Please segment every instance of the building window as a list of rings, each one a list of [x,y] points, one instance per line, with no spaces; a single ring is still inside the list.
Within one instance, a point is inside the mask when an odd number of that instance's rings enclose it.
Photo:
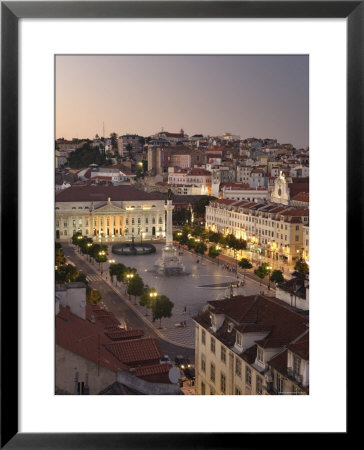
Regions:
[[[237,387],[235,387],[235,395],[242,395],[241,390]]]
[[[210,346],[211,352],[215,354],[215,339],[211,337],[211,344]]]
[[[152,219],[152,224],[155,224],[155,218]]]
[[[141,222],[141,220],[142,219],[138,218],[138,224],[142,223]]]
[[[67,227],[67,222],[64,222],[64,227]]]
[[[256,393],[257,395],[261,395],[262,393],[262,379],[261,377],[257,375],[256,378]]]
[[[162,217],[159,217],[159,224],[162,224],[163,222]]]
[[[242,346],[242,336],[241,334],[237,332],[236,335],[236,345],[241,346]]]
[[[202,353],[201,358],[201,368],[202,372],[204,372],[205,374],[206,370],[206,360],[204,355]]]
[[[205,395],[206,391],[205,384],[204,382],[201,382],[201,395]]]
[[[299,236],[297,235],[296,234],[295,239],[296,242],[299,241]]]
[[[284,386],[283,379],[281,376],[277,374],[277,393],[282,395]]]
[[[225,394],[226,392],[226,379],[225,375],[221,372],[221,378],[220,382],[221,380],[220,386],[221,392]]]
[[[226,363],[226,351],[225,347],[221,346],[221,361],[225,363]]]
[[[295,355],[293,357],[293,371],[294,375],[299,375],[300,373],[300,369],[301,359]]]
[[[129,220],[127,217],[125,220],[125,224],[128,225],[129,225]]]
[[[59,227],[59,220],[56,221],[56,226]]]
[[[251,369],[248,367],[246,367],[245,376],[245,382],[247,386],[251,386]]]
[[[241,377],[242,371],[242,364],[240,359],[236,358],[235,363],[235,372],[237,376]]]
[[[145,229],[146,234],[147,233],[148,233],[149,230],[147,226]]]
[[[210,378],[212,382],[215,382],[215,366],[212,362],[210,365]]]
[[[206,343],[206,334],[205,330],[202,330],[201,339],[203,345],[207,344]]]
[[[73,220],[73,225],[75,228],[76,224],[76,220]]]
[[[263,350],[259,347],[257,349],[257,361],[258,361],[262,363],[264,362]]]
[[[148,224],[148,218],[145,218],[145,224]]]
[[[135,223],[135,219],[133,217],[132,219],[132,225],[136,224]]]

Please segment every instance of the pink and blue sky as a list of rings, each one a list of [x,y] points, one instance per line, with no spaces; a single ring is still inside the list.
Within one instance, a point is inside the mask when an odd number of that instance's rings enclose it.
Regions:
[[[148,136],[162,130],[176,132],[183,128],[187,134],[221,135],[226,131],[243,137],[277,138],[280,143],[291,143],[297,147],[307,147],[309,134],[309,56],[282,55],[272,56],[233,55],[147,56],[79,56],[56,56],[56,138],[93,138],[96,134],[103,135],[103,122],[106,136],[115,131],[118,135],[133,133]]]

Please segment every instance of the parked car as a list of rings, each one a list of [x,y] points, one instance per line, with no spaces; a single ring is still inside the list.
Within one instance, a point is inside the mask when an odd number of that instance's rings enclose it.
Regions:
[[[191,367],[191,364],[189,360],[183,356],[181,355],[177,355],[175,359],[175,362],[176,366],[183,370]]]

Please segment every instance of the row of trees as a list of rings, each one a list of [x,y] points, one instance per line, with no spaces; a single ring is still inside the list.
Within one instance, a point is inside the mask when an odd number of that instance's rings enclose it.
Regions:
[[[137,297],[140,297],[140,304],[152,310],[153,321],[159,319],[161,324],[161,319],[171,317],[174,304],[165,295],[155,296],[150,296],[149,287],[145,285],[143,280],[137,272],[136,268],[128,267],[121,263],[110,264],[109,269],[110,278],[113,282],[114,279],[125,284],[127,292],[129,296],[134,296],[135,302]],[[107,246],[105,245],[94,243],[92,238],[84,236],[80,233],[76,233],[72,238],[72,243],[78,247],[80,252],[92,258],[100,264],[107,261],[108,253]]]
[[[80,232],[74,234],[72,238],[72,243],[78,247],[80,252],[85,255],[89,256],[90,260],[94,259],[93,260],[100,264],[107,261],[108,253],[108,249],[106,245],[102,244],[94,243],[92,238],[84,236]]]
[[[189,249],[193,249],[198,253],[204,253],[207,249],[206,242],[215,244],[217,244],[209,247],[209,256],[215,258],[220,254],[219,247],[230,248],[236,251],[245,250],[247,246],[247,242],[245,240],[236,238],[232,233],[225,236],[221,233],[207,230],[199,226],[192,227],[186,224],[180,231],[175,231],[173,234],[174,240],[178,242],[182,245],[187,245]]]
[[[86,286],[86,301],[90,303],[96,303],[101,300],[101,296],[99,292],[95,290],[90,287],[85,273],[77,269],[74,265],[66,263],[66,259],[64,255],[63,249],[61,244],[57,243],[55,245],[55,280],[56,284],[67,284],[71,282],[83,282]]]
[[[168,318],[172,316],[172,310],[174,305],[167,296],[157,294],[156,290],[144,284],[144,282],[137,272],[135,268],[128,267],[121,263],[110,264],[109,271],[111,280],[115,279],[120,282],[123,282],[126,286],[126,290],[129,296],[134,296],[136,302],[136,297],[140,297],[139,304],[146,308],[146,316],[149,308],[152,313],[152,318],[153,322],[159,319],[159,327],[161,327],[161,322],[162,318]]]

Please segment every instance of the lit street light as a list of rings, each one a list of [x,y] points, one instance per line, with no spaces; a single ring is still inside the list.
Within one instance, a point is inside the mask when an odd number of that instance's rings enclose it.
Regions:
[[[270,285],[271,279],[270,281],[271,276],[272,266],[268,266],[267,268],[269,272],[268,271],[269,281],[268,286],[268,290],[270,290]]]

